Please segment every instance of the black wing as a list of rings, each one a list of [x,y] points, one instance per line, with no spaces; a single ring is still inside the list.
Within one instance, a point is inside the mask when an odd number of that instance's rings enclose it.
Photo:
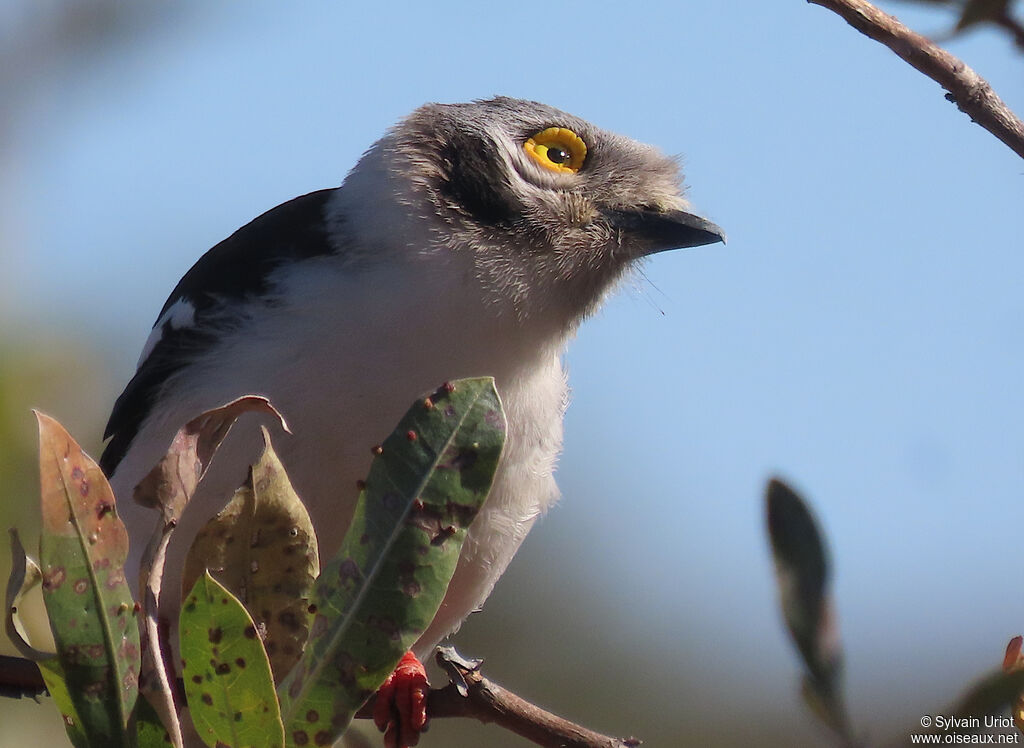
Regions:
[[[100,466],[108,477],[113,474],[154,405],[166,380],[208,350],[223,330],[209,320],[232,303],[260,297],[267,292],[272,271],[285,261],[296,261],[330,254],[335,251],[328,237],[324,216],[325,203],[334,189],[325,189],[293,199],[266,212],[212,248],[182,277],[158,315],[157,323],[177,301],[186,301],[195,309],[193,324],[176,327],[168,319],[163,322],[160,338],[115,403],[103,437],[110,439],[100,459]]]

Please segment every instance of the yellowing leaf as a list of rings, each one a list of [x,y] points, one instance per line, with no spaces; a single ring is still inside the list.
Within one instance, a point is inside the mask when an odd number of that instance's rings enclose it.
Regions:
[[[284,677],[297,660],[308,636],[308,614],[309,596],[319,571],[317,544],[312,524],[304,506],[290,484],[286,473],[270,443],[269,435],[264,429],[265,449],[259,461],[251,469],[247,480],[224,509],[198,533],[186,559],[182,588],[189,589],[207,569],[246,606],[262,637],[277,681]]]

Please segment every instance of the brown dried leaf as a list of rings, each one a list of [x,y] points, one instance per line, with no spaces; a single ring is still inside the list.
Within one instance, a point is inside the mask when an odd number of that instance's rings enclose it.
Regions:
[[[264,396],[247,395],[202,414],[190,421],[177,432],[165,456],[134,489],[134,500],[144,506],[161,509],[165,522],[178,519],[195,491],[220,445],[237,419],[246,412],[262,412],[276,416],[283,429],[289,430],[282,416]]]
[[[147,546],[140,565],[140,581],[143,612],[142,632],[144,644],[142,666],[143,693],[159,715],[168,731],[172,744],[177,748],[183,744],[176,716],[178,708],[174,701],[168,643],[162,639],[158,622],[158,613],[162,591],[162,578],[170,536],[220,445],[237,419],[246,412],[263,412],[276,416],[283,429],[288,430],[284,419],[265,397],[248,395],[204,413],[190,421],[177,432],[167,453],[134,490],[134,500],[141,505],[160,509],[161,520]]]

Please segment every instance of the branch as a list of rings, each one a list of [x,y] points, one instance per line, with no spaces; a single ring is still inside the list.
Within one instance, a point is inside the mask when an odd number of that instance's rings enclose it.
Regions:
[[[483,677],[479,670],[480,661],[465,660],[451,647],[438,647],[436,654],[437,663],[447,671],[452,682],[444,688],[430,690],[427,711],[430,718],[469,717],[484,723],[494,723],[544,748],[636,748],[642,742],[635,738],[618,739],[595,732],[544,710]],[[375,696],[356,714],[356,718],[372,718]]]
[[[452,681],[448,686],[430,691],[427,714],[432,718],[470,717],[485,723],[494,723],[544,747],[585,748],[636,748],[641,742],[635,738],[620,739],[600,734],[545,711],[483,677],[479,670],[479,662],[463,660],[452,648],[438,648],[437,661],[450,675]],[[36,664],[24,658],[0,655],[0,696],[38,696],[45,692],[45,686]],[[357,713],[356,718],[373,718],[373,698]]]
[[[0,696],[12,698],[32,697],[37,698],[46,692],[46,687],[38,667],[34,661],[23,658],[5,655],[0,655]]]
[[[975,122],[985,128],[1024,159],[1024,124],[1000,99],[985,80],[960,60],[865,0],[806,0],[812,4],[819,5],[833,11],[862,33],[886,46],[911,65],[943,86],[949,92],[945,97],[954,103]]]

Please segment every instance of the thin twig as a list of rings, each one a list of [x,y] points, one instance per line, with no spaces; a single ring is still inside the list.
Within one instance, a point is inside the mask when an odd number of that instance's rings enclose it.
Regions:
[[[839,15],[860,32],[888,47],[908,63],[937,82],[950,93],[945,97],[953,102],[975,122],[985,128],[1024,159],[1024,124],[1001,100],[986,81],[963,62],[923,36],[909,29],[894,17],[883,12],[866,0],[807,0],[807,2],[825,7]]]
[[[178,521],[174,518],[166,522],[161,521],[144,554],[141,570],[142,620],[140,628],[142,651],[142,661],[140,673],[140,693],[153,707],[167,731],[173,748],[183,748],[184,741],[178,716],[180,712],[179,703],[181,691],[172,688],[169,674],[175,671],[169,666],[170,650],[165,628],[160,625],[159,607],[167,549],[171,533]]]

